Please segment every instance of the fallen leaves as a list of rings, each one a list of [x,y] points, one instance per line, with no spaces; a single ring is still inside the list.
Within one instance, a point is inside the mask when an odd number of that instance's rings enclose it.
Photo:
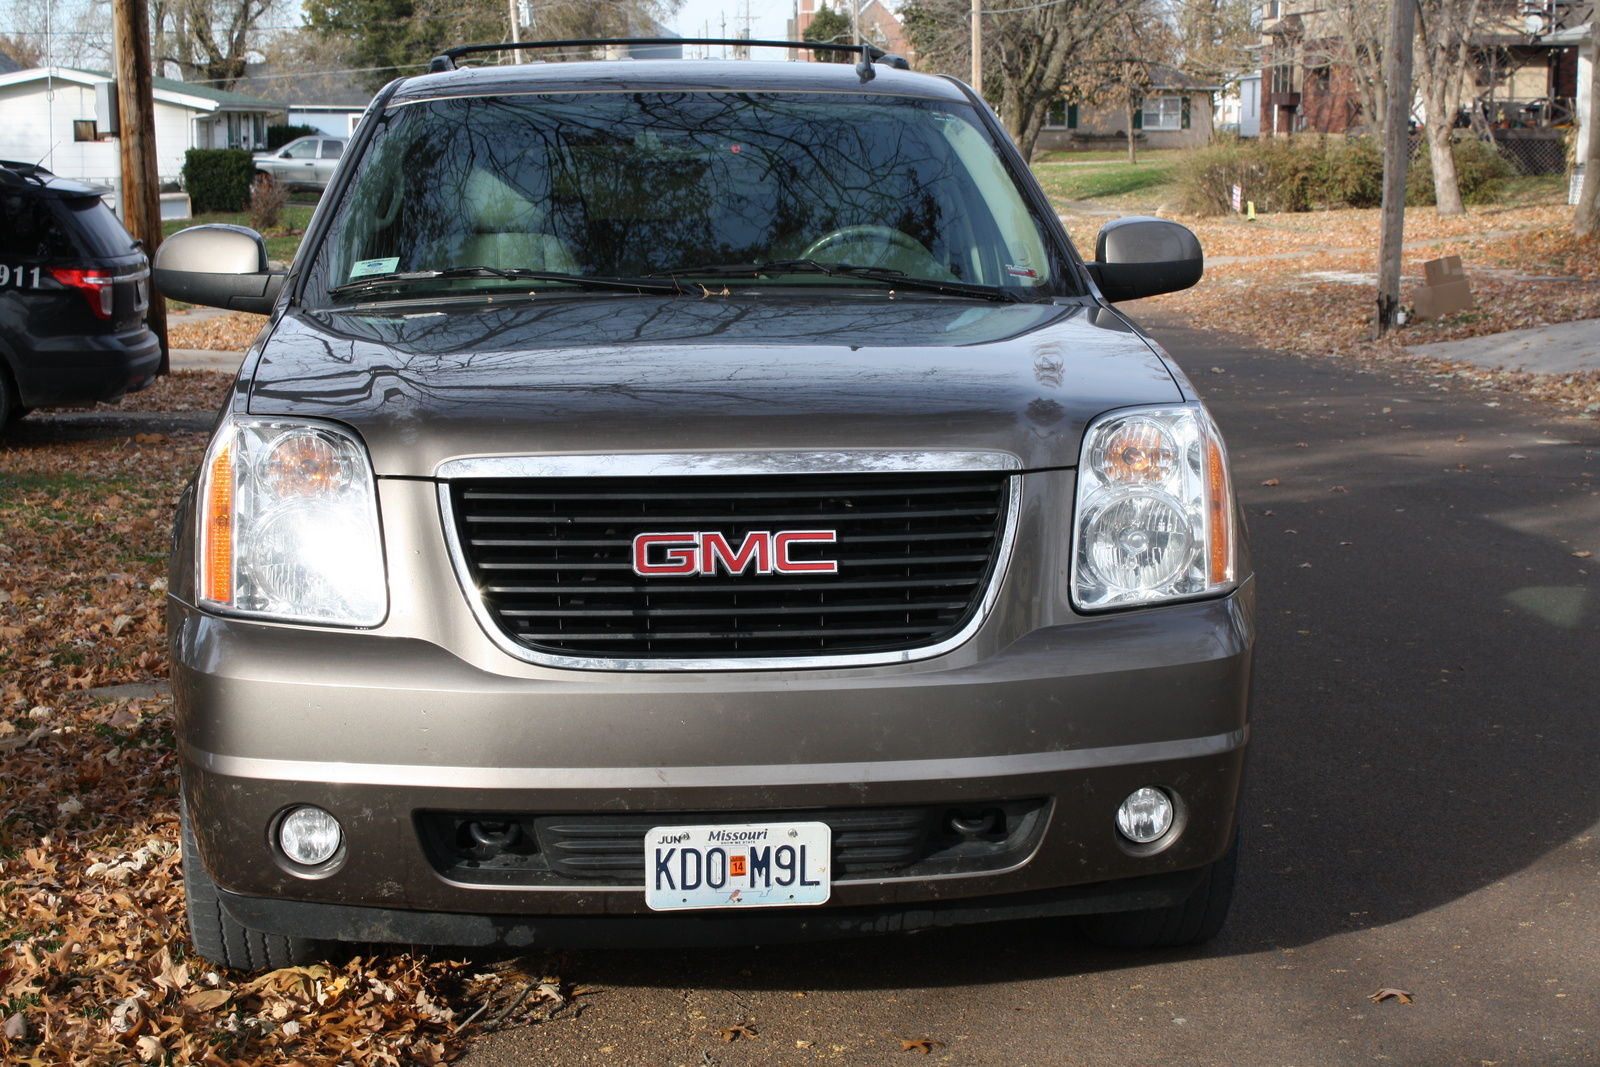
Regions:
[[[1474,388],[1506,392],[1572,406],[1585,415],[1600,417],[1600,372],[1540,375],[1437,360],[1402,347],[1490,335],[1532,326],[1600,318],[1600,240],[1572,236],[1570,208],[1557,204],[1475,207],[1468,215],[1444,218],[1428,210],[1407,211],[1407,250],[1401,298],[1404,304],[1421,280],[1421,262],[1454,253],[1464,260],[1477,305],[1471,312],[1405,327],[1379,343],[1372,340],[1379,210],[1347,209],[1265,217],[1251,225],[1240,220],[1175,217],[1199,235],[1207,257],[1205,280],[1190,290],[1141,301],[1132,310],[1151,310],[1199,329],[1248,335],[1261,345],[1291,354],[1346,360],[1355,365],[1426,374]],[[1091,248],[1103,218],[1066,213],[1062,217],[1079,248]]]
[[[468,1031],[457,1005],[480,998],[462,961],[426,960],[396,952],[254,977],[214,967],[189,951],[183,898],[172,711],[165,696],[164,619],[166,552],[174,502],[204,443],[199,433],[159,434],[160,441],[59,439],[32,432],[0,453],[0,680],[0,774],[6,801],[0,825],[0,1006],[0,1062],[41,1065],[163,1063],[240,1067],[297,1062],[393,1067],[445,1062],[462,1048]],[[523,1000],[524,1008],[547,1002],[543,977]]]
[[[901,1040],[902,1052],[915,1051],[922,1055],[926,1055],[937,1049],[945,1048],[945,1042],[929,1039],[915,1039]]]
[[[756,1031],[745,1025],[741,1024],[719,1028],[714,1032],[725,1042],[731,1042],[740,1038],[750,1039],[759,1036]]]
[[[1413,1003],[1413,996],[1410,992],[1395,988],[1385,987],[1369,995],[1369,999],[1374,1003],[1380,1003],[1391,998],[1396,999],[1399,1003],[1409,1005]]]
[[[237,312],[223,315],[210,316],[191,322],[181,321],[175,315],[169,322],[169,344],[173,348],[231,352],[241,352],[248,348],[267,321],[265,316]]]

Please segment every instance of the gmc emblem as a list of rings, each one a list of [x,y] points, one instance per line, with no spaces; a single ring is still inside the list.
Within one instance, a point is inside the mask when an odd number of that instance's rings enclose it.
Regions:
[[[736,550],[722,533],[714,532],[660,532],[642,533],[633,538],[632,569],[640,576],[677,575],[715,576],[719,566],[729,574],[738,575],[752,568],[759,574],[838,573],[838,563],[834,560],[794,560],[790,558],[791,547],[799,543],[834,543],[837,532],[830,530],[772,532],[749,532]]]

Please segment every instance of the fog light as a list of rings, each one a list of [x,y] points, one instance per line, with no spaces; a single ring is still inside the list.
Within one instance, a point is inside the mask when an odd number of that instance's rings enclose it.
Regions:
[[[1174,814],[1173,802],[1165,792],[1155,788],[1145,787],[1137,790],[1128,796],[1119,807],[1116,818],[1118,829],[1129,840],[1139,844],[1147,844],[1161,838],[1172,826]]]
[[[307,866],[314,866],[325,862],[334,856],[342,843],[342,829],[339,823],[330,813],[314,806],[304,806],[295,809],[285,816],[280,825],[278,833],[279,844],[286,856],[295,863]]]

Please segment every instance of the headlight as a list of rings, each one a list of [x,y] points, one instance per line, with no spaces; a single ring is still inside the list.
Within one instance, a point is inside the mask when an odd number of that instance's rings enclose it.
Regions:
[[[387,589],[374,475],[362,444],[347,431],[328,424],[283,420],[235,419],[224,426],[209,447],[200,477],[199,600],[206,607],[285,620],[355,626],[376,626],[387,614]]]
[[[1077,608],[1093,610],[1215,594],[1236,584],[1233,492],[1221,437],[1205,409],[1198,404],[1117,412],[1098,418],[1086,431],[1077,478],[1071,598]]]

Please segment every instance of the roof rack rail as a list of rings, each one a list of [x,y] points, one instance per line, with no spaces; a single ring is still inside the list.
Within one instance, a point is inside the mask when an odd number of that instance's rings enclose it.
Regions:
[[[875,75],[873,64],[880,61],[893,69],[910,70],[910,64],[904,57],[886,52],[870,44],[841,44],[829,42],[754,40],[724,38],[632,37],[509,42],[457,46],[446,50],[431,61],[428,73],[446,72],[458,69],[456,60],[466,55],[489,52],[570,47],[593,47],[619,45],[719,45],[741,47],[765,47],[855,53],[861,57],[855,69],[862,82],[870,81]]]

